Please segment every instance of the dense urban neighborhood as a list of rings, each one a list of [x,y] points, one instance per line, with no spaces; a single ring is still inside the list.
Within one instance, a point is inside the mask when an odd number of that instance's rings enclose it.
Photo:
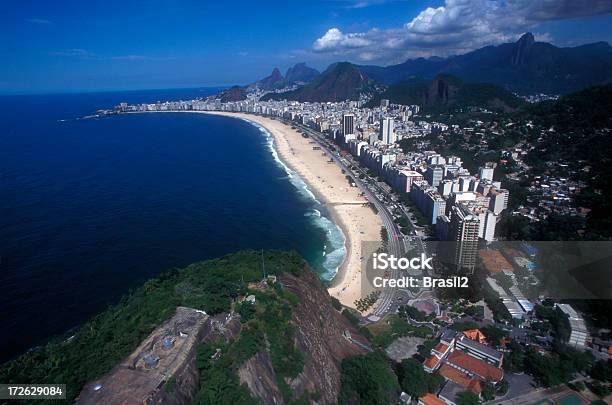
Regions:
[[[261,115],[280,120],[313,140],[313,147],[344,167],[349,184],[363,188],[374,209],[387,211],[394,224],[385,228],[382,237],[403,240],[399,253],[436,251],[436,243],[452,242],[451,259],[436,272],[461,272],[472,275],[473,285],[469,292],[440,289],[425,289],[414,291],[382,291],[355,303],[360,312],[337,303],[337,307],[374,345],[393,361],[402,393],[396,399],[404,403],[463,405],[481,403],[587,403],[610,395],[612,343],[606,302],[554,300],[550,273],[542,258],[550,253],[546,246],[514,240],[598,239],[588,213],[601,208],[582,206],[584,193],[592,193],[593,180],[582,174],[590,173],[598,163],[587,160],[570,160],[562,155],[558,159],[538,161],[534,156],[547,156],[550,135],[560,130],[546,126],[532,111],[510,114],[481,107],[466,106],[452,111],[430,112],[416,104],[401,105],[382,98],[373,106],[371,93],[362,94],[358,100],[339,102],[302,102],[270,99],[269,92],[256,86],[245,93],[243,100],[226,101],[227,92],[204,99],[133,105],[122,103],[113,110],[99,111],[99,115],[155,111],[222,111]],[[541,95],[524,98],[530,103],[572,103],[572,99]],[[372,352],[360,367],[371,366],[382,360]],[[593,119],[593,131],[606,135],[610,129]],[[273,91],[275,98],[295,88],[291,87]],[[383,242],[387,251],[394,249]],[[609,96],[609,86],[602,91]]]

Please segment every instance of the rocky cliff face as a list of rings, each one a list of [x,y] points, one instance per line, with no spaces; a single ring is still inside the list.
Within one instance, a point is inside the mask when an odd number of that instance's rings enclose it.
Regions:
[[[199,374],[196,364],[196,352],[199,344],[221,338],[232,339],[240,332],[240,319],[227,317],[225,313],[212,318],[202,311],[178,306],[175,316],[165,322],[153,331],[128,358],[118,365],[108,374],[85,385],[76,403],[81,404],[120,403],[140,403],[145,404],[160,403],[172,405],[190,404],[199,387]]]
[[[300,398],[305,392],[318,393],[319,403],[328,404],[336,403],[340,387],[340,373],[341,361],[348,356],[365,354],[368,343],[348,321],[331,306],[331,300],[327,292],[312,272],[306,271],[299,278],[285,273],[279,279],[283,287],[298,297],[299,303],[293,308],[292,321],[295,327],[295,343],[304,355],[304,369],[295,379],[285,381],[292,391],[292,399]],[[265,404],[281,404],[285,402],[278,385],[268,352],[260,352],[241,366],[239,370],[240,382],[247,385],[252,395],[258,398]],[[344,334],[350,334],[352,340],[360,343],[354,343],[346,338]]]
[[[428,105],[435,105],[440,104],[445,105],[455,98],[458,88],[447,78],[439,76],[434,79],[430,85],[423,104]]]
[[[289,83],[307,83],[311,81],[319,75],[319,72],[315,69],[309,67],[304,63],[299,63],[291,67],[287,71],[285,77],[285,81]]]
[[[277,84],[283,80],[283,76],[278,68],[274,68],[271,74],[255,83],[256,86],[262,89],[266,90],[270,90],[274,88]]]
[[[533,34],[529,33],[525,33],[515,44],[515,48],[512,55],[511,61],[512,65],[521,65],[525,64],[528,59],[535,41]]]

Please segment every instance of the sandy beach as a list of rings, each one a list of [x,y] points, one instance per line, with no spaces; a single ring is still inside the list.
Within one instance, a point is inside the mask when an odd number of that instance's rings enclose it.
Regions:
[[[361,298],[361,241],[376,241],[380,239],[381,220],[369,207],[363,205],[367,202],[357,187],[351,187],[338,165],[329,162],[330,158],[322,150],[313,150],[313,139],[305,138],[295,130],[281,122],[266,117],[237,113],[211,112],[209,113],[242,118],[256,123],[267,129],[274,138],[275,146],[281,160],[294,171],[298,173],[321,202],[326,205],[334,220],[340,227],[345,235],[347,254],[328,291],[345,306],[355,307],[355,300]]]

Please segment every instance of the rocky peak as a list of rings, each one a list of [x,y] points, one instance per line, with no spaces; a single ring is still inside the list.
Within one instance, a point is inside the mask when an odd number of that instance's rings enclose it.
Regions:
[[[535,42],[533,34],[528,32],[523,34],[519,40],[515,43],[515,47],[512,55],[511,62],[514,65],[520,65],[525,64],[529,56],[532,47]]]

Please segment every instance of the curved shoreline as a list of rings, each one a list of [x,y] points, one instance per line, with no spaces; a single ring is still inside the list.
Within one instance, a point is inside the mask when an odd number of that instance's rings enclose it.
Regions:
[[[350,243],[347,248],[348,233],[348,229],[332,207],[327,205],[327,200],[326,196],[322,194],[309,182],[307,177],[286,158],[286,155],[281,154],[276,146],[278,143],[277,135],[260,123],[243,117],[234,117],[232,118],[242,119],[259,128],[266,132],[272,138],[272,142],[269,145],[277,161],[285,170],[289,176],[296,175],[304,186],[303,187],[313,200],[325,210],[325,214],[319,212],[319,216],[332,223],[339,232],[342,239],[342,247],[344,250],[341,262],[333,269],[334,272],[331,279],[325,281],[328,285],[332,285],[337,278],[338,274],[344,274],[345,265],[350,253]],[[333,244],[331,237],[327,240]],[[290,180],[297,188],[299,186]]]
[[[256,126],[260,126],[271,135],[274,141],[272,147],[281,163],[299,176],[316,199],[327,209],[331,220],[340,230],[344,237],[345,256],[328,286],[328,292],[346,306],[355,308],[355,301],[361,297],[361,258],[362,242],[378,241],[380,237],[381,219],[365,204],[367,200],[361,195],[358,188],[349,186],[347,179],[339,166],[329,162],[329,156],[320,150],[313,148],[312,139],[304,137],[294,129],[280,121],[267,117],[242,113],[215,111],[166,111],[171,112],[200,113],[245,120]]]
[[[252,117],[267,118],[259,116],[250,116],[245,114],[213,111],[201,111],[212,115],[216,115],[242,119],[256,126],[260,126],[270,134],[275,142],[271,146],[276,152],[281,163],[291,171],[295,173],[302,179],[317,202],[324,206],[328,212],[331,220],[339,229],[343,237],[343,243],[345,251],[342,261],[338,267],[332,279],[328,281],[329,288],[340,284],[346,273],[347,264],[351,249],[350,244],[350,234],[346,225],[333,206],[328,205],[328,198],[317,189],[308,178],[308,176],[291,162],[286,153],[281,152],[278,147],[280,139],[278,133],[265,126],[264,123],[252,119]]]

